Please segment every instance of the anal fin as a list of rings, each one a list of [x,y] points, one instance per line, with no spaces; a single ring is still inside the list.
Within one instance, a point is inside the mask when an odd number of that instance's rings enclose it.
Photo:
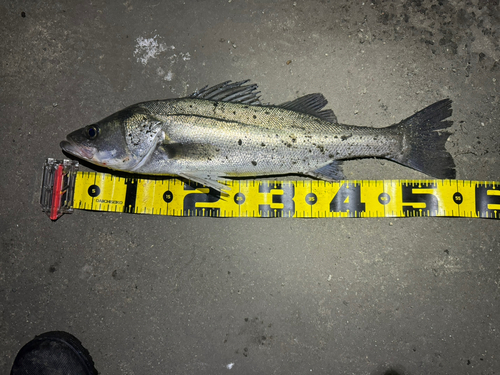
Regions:
[[[334,161],[316,170],[305,173],[306,175],[314,177],[320,179],[328,181],[342,180],[345,179],[342,168],[342,161]]]

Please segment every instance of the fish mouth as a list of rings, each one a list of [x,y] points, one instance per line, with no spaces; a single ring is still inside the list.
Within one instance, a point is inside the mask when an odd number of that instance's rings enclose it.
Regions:
[[[92,160],[94,156],[94,153],[95,149],[93,148],[83,146],[79,145],[76,145],[66,140],[59,143],[62,150],[70,154],[80,158],[88,160]]]

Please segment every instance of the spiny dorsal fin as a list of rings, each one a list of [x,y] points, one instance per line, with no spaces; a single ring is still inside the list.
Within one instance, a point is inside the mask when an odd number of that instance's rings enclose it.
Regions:
[[[231,83],[231,81],[227,81],[211,87],[206,86],[190,95],[189,98],[205,99],[206,100],[219,101],[237,103],[252,105],[261,105],[260,96],[256,96],[261,92],[256,92],[257,84],[244,85],[250,80],[244,80],[237,82]]]
[[[325,107],[328,102],[322,94],[318,93],[313,94],[309,94],[304,96],[288,102],[282,103],[279,107],[287,109],[312,115],[320,118],[326,121],[333,123],[338,123],[337,119],[334,113],[331,109],[320,110]]]

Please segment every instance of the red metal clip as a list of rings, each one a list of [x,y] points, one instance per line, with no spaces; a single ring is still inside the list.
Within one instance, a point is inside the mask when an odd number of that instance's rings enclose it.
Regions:
[[[56,220],[65,213],[73,213],[73,200],[76,174],[79,164],[77,161],[65,160],[56,160],[49,157],[44,164],[40,203],[42,207],[42,211],[46,212],[51,220]]]

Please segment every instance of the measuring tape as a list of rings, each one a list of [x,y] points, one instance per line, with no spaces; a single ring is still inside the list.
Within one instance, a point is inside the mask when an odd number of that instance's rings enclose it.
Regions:
[[[103,173],[78,171],[78,161],[48,159],[44,164],[41,201],[43,209],[53,221],[65,213],[71,213],[75,209],[175,216],[234,217],[285,217],[304,218],[349,217],[413,217],[432,216],[500,219],[500,182],[455,180],[344,180],[333,182],[310,180],[287,181],[251,180],[232,180],[224,182],[230,190],[225,194],[198,184],[173,178],[151,179],[119,176]]]

